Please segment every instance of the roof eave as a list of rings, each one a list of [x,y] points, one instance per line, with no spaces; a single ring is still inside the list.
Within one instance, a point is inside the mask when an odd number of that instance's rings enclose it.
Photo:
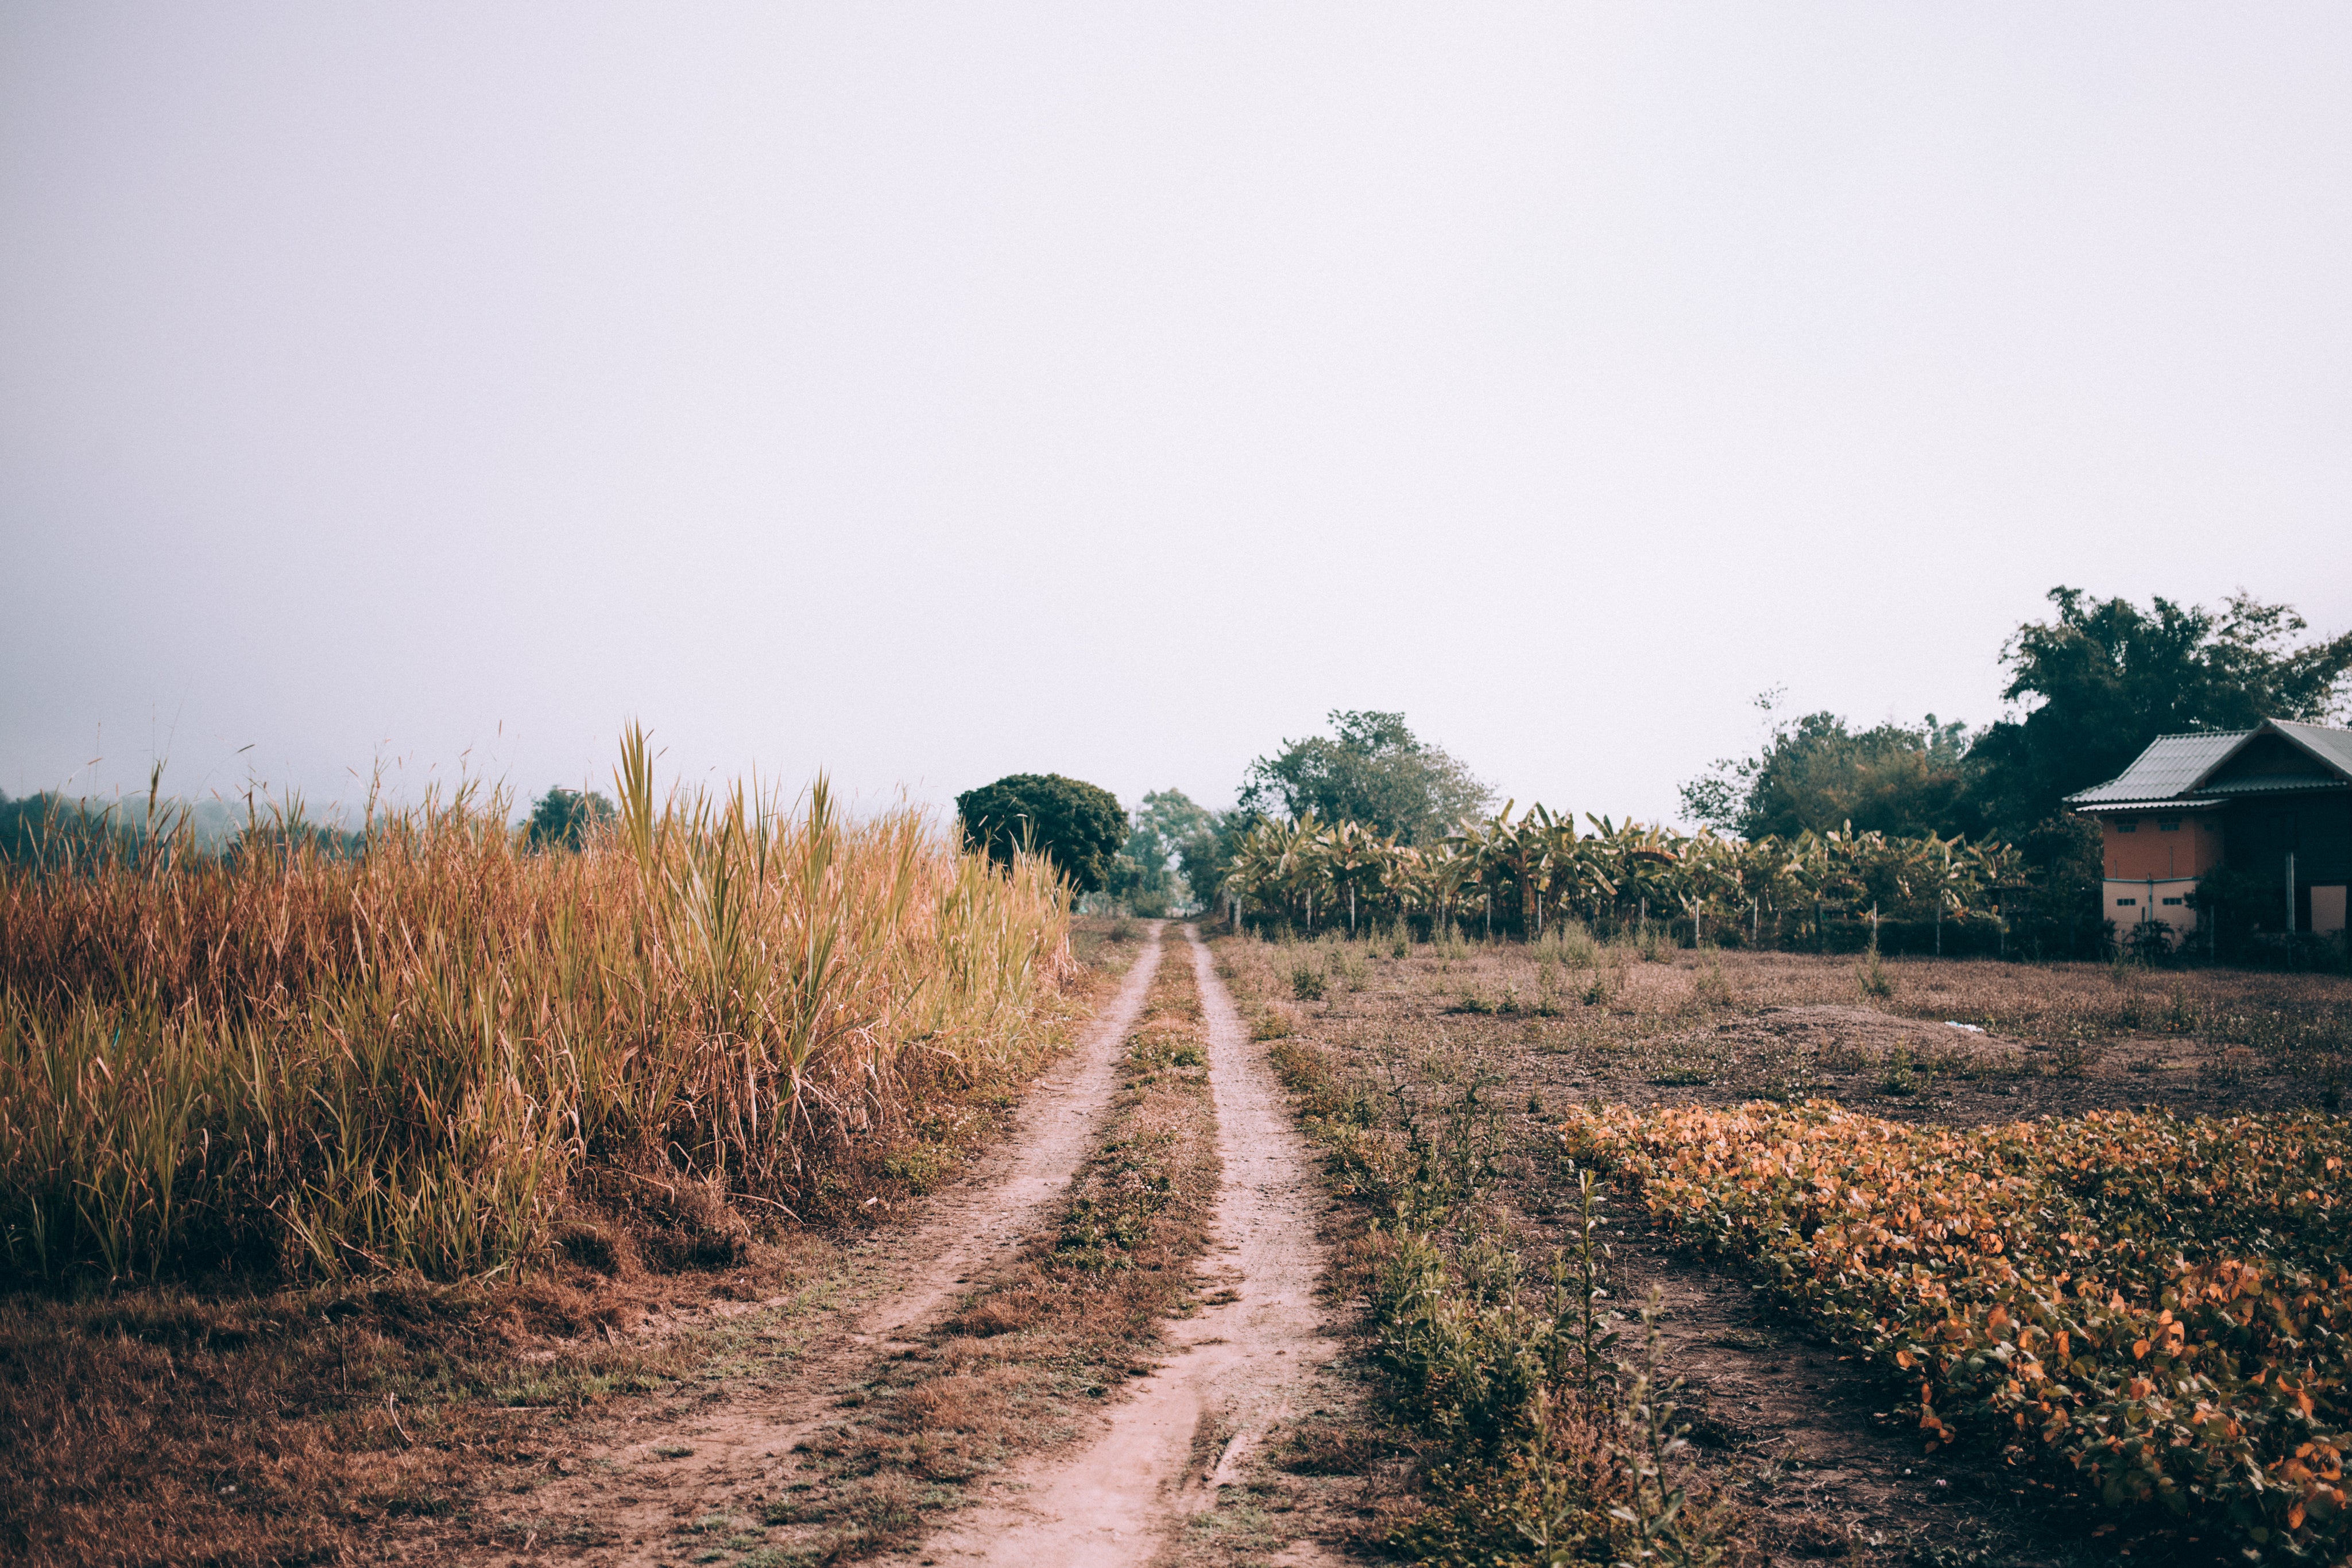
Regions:
[[[2070,809],[2079,813],[2108,813],[2125,811],[2178,810],[2214,808],[2228,803],[2223,798],[2215,797],[2174,796],[2075,803],[2071,799],[2067,803]]]

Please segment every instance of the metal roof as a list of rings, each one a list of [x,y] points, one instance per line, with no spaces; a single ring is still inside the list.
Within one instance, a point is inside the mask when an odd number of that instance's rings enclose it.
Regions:
[[[2316,778],[2306,775],[2270,775],[2230,779],[2204,786],[2200,792],[2215,796],[2251,795],[2346,789],[2347,783],[2346,779]]]
[[[2254,731],[2250,730],[2165,736],[2158,737],[2116,779],[2065,798],[2067,805],[2090,806],[2137,801],[2167,801],[2182,793]]]
[[[2066,804],[2079,810],[2110,810],[2136,804],[2183,806],[2218,804],[2218,798],[2338,788],[2352,780],[2352,730],[2289,721],[2267,720],[2254,729],[2158,737],[2118,778],[2066,798]],[[2275,732],[2328,767],[2337,777],[2276,776],[2205,782],[2255,735]]]
[[[2270,726],[2347,778],[2352,779],[2352,730],[2294,722],[2273,720]]]
[[[2183,810],[2215,807],[2226,804],[2229,797],[2220,794],[2196,793],[2166,798],[2158,802],[2134,799],[2114,800],[2094,803],[2084,803],[2078,798],[2070,798],[2069,804],[2073,810],[2092,813],[2134,811],[2146,811],[2155,805],[2166,810]]]

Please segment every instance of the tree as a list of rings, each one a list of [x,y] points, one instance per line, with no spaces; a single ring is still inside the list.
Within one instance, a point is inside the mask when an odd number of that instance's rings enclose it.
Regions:
[[[612,821],[617,812],[613,801],[600,792],[573,790],[554,786],[535,802],[529,822],[528,841],[534,850],[553,847],[579,849],[593,827]]]
[[[1916,727],[1889,722],[1856,733],[1842,716],[1822,711],[1774,726],[1762,750],[1750,758],[1720,759],[1707,774],[1681,787],[1685,817],[1751,839],[1828,831],[1851,823],[1855,831],[1908,836],[1979,831],[1978,806],[1971,793],[1967,726],[1928,716]],[[1777,694],[1767,693],[1758,703],[1769,713]]]
[[[992,861],[1009,863],[1018,851],[1046,855],[1081,894],[1102,890],[1114,868],[1112,862],[1129,835],[1128,818],[1113,794],[1094,785],[1055,775],[1012,775],[957,797],[965,847],[985,852]]]
[[[2299,644],[2308,624],[2288,604],[2263,604],[2242,591],[2228,598],[2219,612],[2155,597],[2146,612],[2124,598],[2100,600],[2062,586],[2049,592],[2057,615],[2021,625],[2001,651],[2011,676],[2004,698],[2033,705],[2022,717],[1996,724],[1969,749],[1986,816],[2009,834],[2020,837],[2058,811],[2063,796],[2117,776],[2155,737],[2168,733],[2248,728],[2265,717],[2314,722],[2341,721],[2352,701],[2352,632]]]
[[[1240,809],[1252,815],[1276,814],[1297,821],[1311,813],[1326,821],[1352,821],[1404,843],[1433,843],[1462,821],[1491,804],[1494,791],[1447,752],[1413,736],[1401,713],[1335,710],[1328,716],[1335,735],[1284,741],[1280,752],[1252,761],[1240,793]]]
[[[1107,879],[1106,891],[1126,901],[1138,915],[1153,915],[1199,906],[1214,895],[1215,883],[1203,886],[1192,883],[1183,870],[1184,848],[1213,827],[1213,815],[1179,790],[1148,791],[1134,816],[1129,835]]]

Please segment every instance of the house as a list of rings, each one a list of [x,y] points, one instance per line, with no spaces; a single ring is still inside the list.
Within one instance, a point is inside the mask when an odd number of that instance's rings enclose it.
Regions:
[[[2122,928],[2158,920],[2183,936],[2198,927],[2195,889],[2200,878],[2221,865],[2277,878],[2278,913],[2267,929],[2337,933],[2347,926],[2347,884],[2352,884],[2352,730],[2267,719],[2252,730],[2160,736],[2116,779],[2066,798],[2067,808],[2100,822],[2104,846],[2103,914]]]

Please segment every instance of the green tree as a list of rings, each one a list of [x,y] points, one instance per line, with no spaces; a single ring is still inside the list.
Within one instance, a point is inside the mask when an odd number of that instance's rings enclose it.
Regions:
[[[1115,860],[1105,890],[1124,901],[1139,915],[1157,915],[1201,905],[1215,894],[1213,883],[1205,891],[1192,883],[1183,871],[1183,847],[1212,825],[1213,814],[1176,789],[1147,793],[1134,815],[1127,841]]]
[[[1114,868],[1113,862],[1129,836],[1129,821],[1115,796],[1095,785],[1055,775],[1011,775],[957,797],[965,847],[983,850],[992,860],[1009,863],[1016,852],[1025,849],[1047,856],[1081,894],[1103,890]]]
[[[1931,713],[1917,727],[1889,722],[1856,732],[1840,716],[1823,710],[1776,726],[1758,755],[1719,760],[1707,774],[1681,787],[1685,816],[1710,826],[1732,831],[1749,840],[1843,828],[1903,836],[1977,831],[1981,824],[1970,784],[1967,726],[1941,722]],[[1769,713],[1775,694],[1758,699]]]
[[[1996,724],[1969,749],[1984,812],[1999,829],[2019,837],[2059,810],[2063,797],[2116,776],[2157,737],[2169,733],[2246,728],[2266,717],[2313,722],[2340,721],[2346,714],[2352,665],[2352,632],[2301,643],[2308,623],[2287,604],[2264,604],[2242,592],[2230,597],[2219,612],[2155,597],[2145,612],[2125,598],[2103,600],[2061,586],[2048,594],[2058,613],[2021,626],[2002,650],[2011,679],[2003,696],[2032,705],[2022,717]]]
[[[1202,819],[1178,839],[1175,851],[1177,867],[1192,899],[1206,908],[1215,906],[1226,880],[1252,831],[1265,820],[1259,813],[1243,809],[1221,812],[1204,810]]]
[[[593,827],[612,821],[615,814],[614,803],[601,792],[572,790],[560,786],[551,788],[535,802],[529,821],[528,841],[531,847],[539,849],[556,847],[578,849]]]
[[[1280,752],[1251,762],[1239,796],[1244,813],[1302,820],[1310,813],[1327,821],[1353,821],[1405,843],[1433,843],[1493,802],[1493,790],[1442,748],[1416,738],[1400,713],[1334,710],[1328,716],[1335,735],[1285,741]]]

